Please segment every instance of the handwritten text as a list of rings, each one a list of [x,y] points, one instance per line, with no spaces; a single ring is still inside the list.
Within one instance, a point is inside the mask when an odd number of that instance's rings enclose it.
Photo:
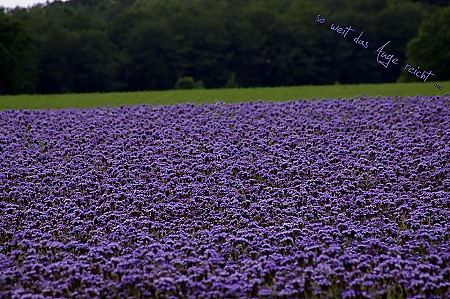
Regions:
[[[398,59],[392,54],[388,54],[386,48],[390,42],[390,40],[383,45],[374,52],[377,53],[377,63],[383,65],[386,69],[391,63],[398,65]],[[419,67],[415,67],[407,63],[403,70],[405,70],[419,78],[425,83],[429,76],[436,76],[430,71],[422,71]],[[335,31],[340,34],[345,38],[350,31],[355,31],[351,26],[343,27],[333,23],[330,27],[331,30]],[[365,34],[363,30],[359,35],[359,36],[353,39],[354,43],[361,45],[367,49],[369,46],[369,42],[362,39],[362,35]],[[319,13],[316,19],[316,21],[322,24],[326,21]],[[442,90],[442,86],[434,84],[435,87]]]
[[[364,32],[363,30],[360,35],[356,38],[354,38],[354,42],[357,44],[363,45],[365,47],[363,48],[368,48],[368,46],[369,42],[367,41],[365,41],[361,39],[362,35]]]
[[[421,72],[419,67],[415,68],[412,66],[408,64],[407,63],[404,69],[405,71],[407,67],[408,68],[408,72],[413,74],[417,77],[423,80],[424,84],[430,75],[435,76],[432,72],[431,70],[427,72],[423,71]]]
[[[347,34],[350,31],[355,31],[350,27],[352,26],[348,26],[344,29],[343,27],[338,26],[334,26],[334,24],[332,24],[330,28],[332,29],[330,30],[335,30],[337,33],[342,34],[345,38]]]
[[[391,42],[389,41],[386,43],[374,52],[378,53],[377,58],[377,62],[381,64],[386,68],[388,67],[391,62],[394,64],[398,64],[398,58],[395,58],[393,54],[388,55],[383,51],[386,46],[387,45]],[[383,62],[383,58],[385,59]]]
[[[319,15],[321,14],[318,14],[316,19],[317,21],[318,22],[322,24],[325,22],[325,18],[323,18]]]

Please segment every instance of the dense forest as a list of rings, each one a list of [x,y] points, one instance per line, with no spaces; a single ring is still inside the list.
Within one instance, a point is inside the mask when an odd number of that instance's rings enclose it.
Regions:
[[[420,80],[403,70],[406,63],[432,71],[435,76],[431,80],[450,80],[450,8],[447,0],[424,1],[404,0],[245,0],[72,0],[67,2],[56,1],[28,8],[0,9],[0,94],[41,93],[96,92],[173,89],[179,77],[191,77],[207,88],[352,83],[370,83]],[[377,63],[375,50],[389,40],[389,53],[398,57],[399,64],[385,68]],[[331,24],[343,27],[351,26],[355,31],[346,37],[330,29]],[[352,41],[362,30],[369,47],[365,48]],[[326,20],[322,25],[316,20],[318,13]]]

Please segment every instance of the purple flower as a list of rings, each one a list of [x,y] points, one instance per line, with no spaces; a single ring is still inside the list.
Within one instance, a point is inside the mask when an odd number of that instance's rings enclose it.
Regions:
[[[335,297],[337,289],[343,298],[369,298],[402,292],[412,298],[441,298],[450,296],[448,238],[448,171],[446,163],[450,141],[445,132],[450,131],[448,97],[377,98],[355,99],[251,103],[202,105],[146,106],[89,109],[0,111],[0,297],[37,297],[45,290],[46,295],[57,297],[159,297],[170,298],[259,297],[263,298],[304,296]]]

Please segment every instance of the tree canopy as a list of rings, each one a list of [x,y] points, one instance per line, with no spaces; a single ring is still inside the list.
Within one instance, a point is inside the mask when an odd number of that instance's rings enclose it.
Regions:
[[[314,1],[292,0],[250,0],[246,1],[228,0],[70,0],[65,2],[57,1],[28,8],[0,9],[0,93],[43,93],[94,92],[173,89],[180,78],[191,77],[197,82],[203,82],[206,88],[303,85],[310,84],[394,82],[405,75],[401,73],[405,61],[434,69],[439,79],[448,79],[448,72],[445,67],[448,63],[448,9],[439,1],[389,0],[320,0]],[[402,64],[388,69],[380,68],[374,50],[389,40],[389,51],[402,60]],[[355,28],[355,32],[345,38],[329,28],[332,23]],[[352,40],[363,31],[363,38],[369,42],[368,50]],[[318,14],[327,19],[323,25],[315,21]]]
[[[425,19],[419,28],[417,34],[407,45],[407,50],[406,54],[408,64],[415,66],[419,66],[423,70],[432,70],[435,75],[433,79],[446,80],[450,80],[450,21],[450,7],[438,11],[434,14]],[[404,71],[400,77],[400,81],[415,81],[419,80],[416,76],[412,76],[408,72]]]
[[[26,29],[24,24],[18,19],[14,18],[10,15],[6,15],[4,10],[0,10],[0,93],[29,93],[34,92],[36,76],[36,50],[31,35]]]

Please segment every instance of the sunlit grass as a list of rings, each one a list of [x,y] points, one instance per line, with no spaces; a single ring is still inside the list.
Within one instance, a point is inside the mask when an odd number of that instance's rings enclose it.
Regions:
[[[364,96],[413,96],[417,95],[428,96],[438,95],[443,96],[446,92],[450,92],[450,82],[438,82],[442,89],[435,88],[433,83],[420,83],[358,84],[352,85],[297,86],[293,87],[255,88],[220,89],[180,90],[154,91],[98,93],[43,95],[28,95],[0,96],[0,109],[38,109],[47,108],[51,109],[78,108],[92,108],[100,106],[123,106],[143,104],[158,105],[167,105],[187,102],[198,103],[212,103],[216,101],[229,103],[261,100],[268,101],[284,101],[301,99],[346,98]]]

